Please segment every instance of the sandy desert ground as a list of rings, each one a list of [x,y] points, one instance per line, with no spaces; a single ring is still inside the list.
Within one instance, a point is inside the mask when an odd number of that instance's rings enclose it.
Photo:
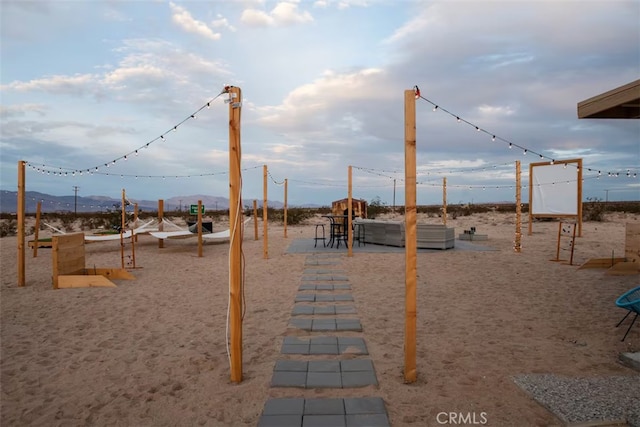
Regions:
[[[562,421],[520,388],[513,378],[524,374],[551,374],[573,378],[618,376],[633,377],[640,383],[639,373],[618,363],[619,353],[640,351],[640,324],[634,327],[625,341],[621,342],[627,324],[614,328],[625,313],[613,304],[620,294],[640,284],[639,275],[611,276],[601,269],[577,269],[589,259],[624,255],[626,222],[640,222],[640,215],[609,213],[604,222],[584,222],[583,235],[575,240],[574,266],[550,261],[556,254],[558,222],[535,222],[533,235],[527,235],[524,217],[521,253],[514,253],[515,213],[462,216],[447,222],[458,234],[472,226],[489,239],[479,243],[492,251],[433,251],[418,254],[418,282],[417,383],[403,383],[404,305],[404,253],[354,253],[354,257],[341,256],[339,268],[347,273],[363,333],[348,333],[365,338],[380,385],[351,389],[302,389],[269,387],[275,363],[280,357],[283,336],[302,333],[287,327],[309,253],[286,253],[291,241],[312,238],[314,227],[309,224],[288,227],[285,240],[282,225],[268,225],[268,256],[265,260],[261,221],[257,241],[251,224],[246,228],[243,242],[246,310],[243,331],[243,382],[232,384],[225,342],[228,293],[228,244],[205,244],[203,258],[197,257],[197,239],[166,241],[162,250],[152,236],[140,236],[136,248],[136,281],[116,281],[118,288],[51,289],[51,249],[40,249],[36,259],[27,250],[26,287],[17,288],[16,237],[1,238],[1,426],[193,426],[256,426],[266,400],[275,397],[329,397],[378,396],[384,399],[392,426],[433,426],[439,412],[485,413],[488,426],[536,426],[563,425]],[[116,241],[86,245],[87,267],[120,267],[120,243]],[[440,223],[440,219],[421,216],[418,221]]]

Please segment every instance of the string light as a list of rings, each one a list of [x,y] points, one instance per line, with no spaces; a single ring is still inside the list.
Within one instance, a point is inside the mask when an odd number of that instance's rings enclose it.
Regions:
[[[483,132],[491,136],[493,142],[498,139],[508,144],[508,146],[510,149],[514,146],[518,148],[523,150],[523,155],[527,155],[527,152],[531,152],[532,154],[537,155],[542,159],[549,159],[551,164],[553,164],[555,160],[553,158],[547,157],[540,153],[537,153],[527,148],[514,143],[498,136],[468,121],[461,118],[460,115],[455,114],[449,111],[445,108],[422,96],[421,96],[419,92],[416,92],[416,99],[421,99],[430,104],[438,107],[437,110],[442,111],[446,113],[455,118],[458,123],[463,122],[469,125],[474,127],[478,132]],[[583,168],[588,171],[595,172],[595,169],[587,168]],[[436,111],[435,107],[433,110]],[[627,175],[630,176],[631,174]]]
[[[167,134],[171,131],[176,132],[178,128],[188,120],[197,118],[197,113],[206,108],[210,108],[211,103],[227,91],[226,89],[220,92],[220,93],[203,105],[197,110],[188,116],[180,122],[172,127],[170,131],[165,132],[159,136],[132,151],[114,159],[110,162],[104,164],[105,167],[109,167],[110,164],[114,164],[120,160],[127,160],[127,157],[133,154],[138,155],[138,150],[149,147],[153,143],[157,141],[164,141]],[[90,167],[85,170],[94,169],[98,171],[99,166]],[[43,168],[55,169],[55,167],[51,166],[43,165]],[[72,169],[73,172],[77,172],[86,168]],[[31,166],[29,162],[26,163]]]

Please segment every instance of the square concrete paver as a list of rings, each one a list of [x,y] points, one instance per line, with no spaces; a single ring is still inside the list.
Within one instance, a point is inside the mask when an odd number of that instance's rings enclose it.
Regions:
[[[373,365],[370,359],[353,359],[349,360],[312,360],[308,361],[290,360],[277,360],[271,382],[271,387],[327,388],[342,388],[363,387],[369,385],[377,385],[377,380]]]
[[[390,427],[386,408],[383,400],[378,397],[361,397],[359,398],[330,398],[290,399],[286,398],[270,399],[265,403],[265,408],[258,423],[258,427],[270,427],[274,426],[283,427],[303,427],[308,426],[335,427],[339,426],[352,427]]]
[[[345,354],[364,355],[368,354],[368,350],[364,338],[360,337],[347,337],[325,336],[303,338],[290,336],[284,338],[281,350],[281,354],[296,354],[309,355],[332,354],[330,355]]]
[[[308,331],[317,332],[349,331],[362,331],[362,326],[359,319],[351,318],[299,318],[295,317],[289,320],[289,328],[300,329]]]

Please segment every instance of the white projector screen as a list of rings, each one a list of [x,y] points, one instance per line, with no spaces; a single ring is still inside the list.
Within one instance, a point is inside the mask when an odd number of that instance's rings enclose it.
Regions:
[[[580,180],[578,168],[572,164],[550,164],[532,165],[530,180],[532,201],[530,199],[531,207],[531,213],[534,215],[578,215],[579,195],[578,184]]]

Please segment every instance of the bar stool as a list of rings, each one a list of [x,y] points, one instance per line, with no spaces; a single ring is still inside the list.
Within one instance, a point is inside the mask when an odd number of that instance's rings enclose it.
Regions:
[[[322,240],[323,242],[323,247],[326,247],[325,235],[325,231],[324,224],[315,224],[315,232],[314,243],[314,247],[318,246],[317,245],[318,240]],[[319,233],[321,231],[322,235],[323,236],[319,237]]]
[[[364,241],[365,235],[365,224],[361,223],[353,223],[354,229],[354,238],[359,241],[358,242],[358,247],[362,244],[366,246],[366,242]]]

